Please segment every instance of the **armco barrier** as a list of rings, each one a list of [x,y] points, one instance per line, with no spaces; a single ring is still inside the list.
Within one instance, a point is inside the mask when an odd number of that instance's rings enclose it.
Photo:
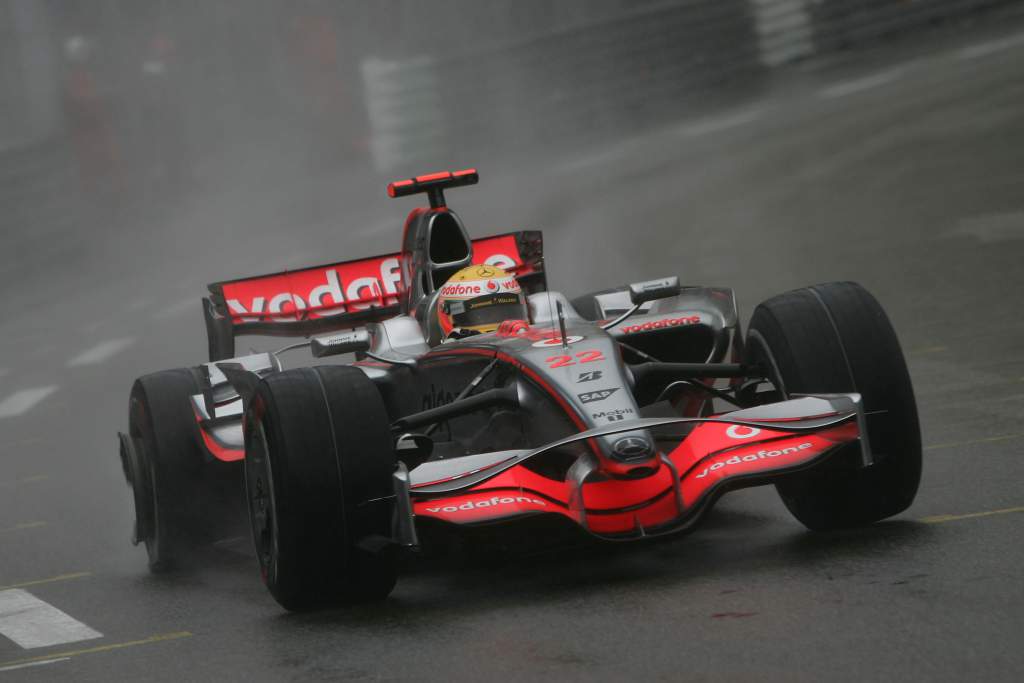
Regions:
[[[485,155],[569,140],[595,141],[676,116],[722,84],[754,83],[767,69],[918,28],[1010,0],[677,0],[659,3],[624,3],[620,13],[553,31],[537,31],[516,40],[486,47],[378,65],[364,66],[365,90],[373,128],[371,144],[378,171],[414,171],[419,160],[434,159],[439,163],[470,161]]]

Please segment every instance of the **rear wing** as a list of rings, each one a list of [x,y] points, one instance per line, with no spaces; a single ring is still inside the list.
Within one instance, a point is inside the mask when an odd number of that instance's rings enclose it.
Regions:
[[[400,313],[399,295],[402,289],[401,262],[400,254],[391,254],[209,284],[203,304],[211,361],[234,357],[234,338],[241,335],[303,336],[352,328],[366,323],[384,320]],[[496,265],[516,275],[524,289],[530,293],[545,289],[542,237],[540,231],[518,231],[472,240],[474,263]]]

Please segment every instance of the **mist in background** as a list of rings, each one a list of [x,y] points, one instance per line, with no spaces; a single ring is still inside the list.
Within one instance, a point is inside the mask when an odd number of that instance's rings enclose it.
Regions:
[[[1024,274],[1024,1],[1000,0],[0,0],[0,586],[22,586],[108,637],[96,653],[32,670],[59,679],[234,679],[449,678],[647,678],[844,679],[875,671],[906,680],[1012,680],[1021,669],[1020,505],[1024,319],[1018,313]],[[818,282],[856,280],[879,298],[898,333],[914,382],[927,458],[921,493],[908,515],[871,529],[825,536],[800,532],[769,486],[723,499],[706,536],[584,560],[528,562],[448,577],[412,576],[385,608],[321,617],[283,617],[260,584],[247,535],[198,578],[149,577],[143,549],[130,545],[132,500],[117,453],[133,381],[148,372],[196,366],[209,360],[201,303],[208,283],[397,251],[406,214],[425,198],[388,199],[385,182],[465,166],[479,169],[481,184],[445,194],[473,238],[519,229],[543,230],[548,286],[569,296],[672,274],[688,284],[733,287],[744,327],[758,301]],[[239,337],[236,353],[280,348],[295,339]],[[31,654],[0,637],[0,664]],[[319,362],[299,348],[282,357],[287,368]],[[196,637],[164,643],[139,639],[186,630]]]
[[[379,205],[383,181],[455,166],[478,165],[487,174],[549,167],[566,155],[627,139],[675,120],[755,97],[781,73],[821,56],[863,50],[914,32],[964,20],[997,0],[841,0],[523,0],[511,3],[452,0],[191,2],[147,0],[1,0],[0,7],[0,247],[9,256],[0,273],[18,280],[54,263],[83,264],[87,259],[168,258],[195,259],[196,252],[220,251],[230,274],[238,275],[230,256],[268,230],[287,230],[311,239],[323,225],[378,246],[367,234],[369,196]],[[259,268],[297,265],[275,247],[275,259],[262,252]]]

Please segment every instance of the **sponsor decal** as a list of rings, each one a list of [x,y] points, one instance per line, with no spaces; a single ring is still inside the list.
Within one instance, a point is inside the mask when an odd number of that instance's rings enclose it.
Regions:
[[[631,334],[669,328],[696,324],[700,323],[700,315],[691,315],[682,317],[665,319],[626,326],[619,329],[623,334]]]
[[[478,295],[484,293],[483,287],[478,283],[461,283],[455,283],[447,284],[441,287],[440,292],[441,296],[449,296]]]
[[[604,400],[616,392],[619,388],[609,388],[582,393],[577,395],[580,401],[585,404]]]
[[[594,371],[589,371],[583,372],[578,376],[577,383],[580,383],[598,380],[602,378],[603,374],[599,369]]]
[[[365,267],[349,269],[351,273],[364,272],[368,274],[349,278],[346,286],[340,271],[347,270],[341,266],[310,272],[306,271],[267,278],[283,290],[272,294],[246,296],[247,290],[260,291],[261,287],[248,287],[246,282],[223,285],[226,303],[236,322],[255,322],[268,318],[275,323],[300,319],[299,312],[316,309],[305,318],[328,317],[352,311],[364,310],[375,304],[392,303],[396,300],[401,279],[399,259],[387,258],[380,262],[378,271],[369,273]]]
[[[621,421],[625,419],[625,415],[633,414],[634,410],[631,408],[620,408],[611,410],[595,413],[590,416],[596,420],[605,419],[609,422]]]
[[[753,462],[761,459],[774,458],[795,453],[812,447],[812,443],[807,442],[794,447],[788,447],[778,450],[759,450],[759,452],[733,456],[724,461],[718,462],[704,469],[696,478],[704,478],[708,473],[725,467],[738,465],[747,462]]]
[[[530,328],[528,322],[524,320],[506,320],[500,324],[496,334],[503,337],[512,337],[525,335],[529,333]]]
[[[487,280],[477,280],[450,282],[440,287],[440,295],[447,297],[462,297],[471,298],[475,296],[505,292],[517,293],[521,291],[518,281],[513,277],[502,280],[491,279]]]
[[[545,361],[550,369],[577,364],[577,358],[579,363],[599,362],[606,360],[602,352],[598,350],[589,350],[587,351],[576,352],[575,357],[568,355],[561,355],[549,357]],[[539,346],[536,343],[532,346]]]
[[[328,317],[397,303],[402,278],[399,255],[391,255],[250,278],[234,282],[220,283],[233,322],[237,324],[263,321],[284,323]],[[507,269],[516,267],[522,262],[508,254],[518,254],[514,235],[493,237],[473,241],[474,256],[488,266]],[[514,276],[499,282],[511,292],[519,288]]]
[[[632,436],[622,438],[616,441],[613,446],[613,452],[624,457],[637,457],[649,454],[652,450],[650,443],[646,439],[639,437]]]
[[[455,397],[452,393],[441,388],[437,388],[431,383],[429,392],[423,397],[421,410],[427,410],[442,406],[453,402]]]
[[[739,425],[731,425],[726,431],[727,436],[734,439],[746,439],[754,437],[761,433],[761,429]]]
[[[426,507],[427,511],[432,513],[466,511],[477,509],[486,508],[519,503],[525,503],[546,506],[547,503],[539,499],[523,496],[506,496],[504,497],[494,496],[489,499],[474,501],[468,501],[459,505],[450,505],[434,507]]]
[[[555,336],[550,338],[535,342],[531,346],[539,348],[550,347],[557,347],[563,345],[563,340],[561,336]],[[566,345],[577,343],[584,340],[584,336],[574,336],[570,335],[565,338],[565,343]]]

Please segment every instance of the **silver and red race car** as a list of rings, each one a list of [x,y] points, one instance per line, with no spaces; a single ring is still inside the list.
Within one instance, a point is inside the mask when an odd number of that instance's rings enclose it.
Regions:
[[[444,190],[478,182],[473,169],[427,175],[388,185],[392,197],[426,193],[430,205],[412,211],[405,222],[400,253],[212,284],[203,303],[211,362],[140,377],[131,390],[129,431],[120,435],[120,454],[135,501],[135,543],[145,543],[153,571],[165,569],[207,533],[219,514],[214,508],[242,489],[262,577],[273,596],[289,610],[384,598],[395,587],[399,554],[453,533],[495,534],[517,527],[539,534],[569,526],[586,536],[613,541],[645,539],[692,529],[726,490],[773,483],[797,520],[816,531],[870,523],[903,511],[914,500],[921,472],[921,446],[915,400],[899,342],[881,306],[865,289],[851,282],[826,283],[775,296],[756,307],[744,338],[731,289],[680,285],[676,276],[636,283],[574,298],[547,289],[541,232],[521,231],[471,241],[460,219],[445,203]],[[470,264],[489,264],[513,273],[528,296],[529,320],[506,321],[495,332],[445,340],[434,319],[439,289],[453,273]],[[235,357],[235,338],[247,334],[305,338],[278,351]],[[315,358],[352,354],[347,361],[282,369],[281,354],[307,348]]]

